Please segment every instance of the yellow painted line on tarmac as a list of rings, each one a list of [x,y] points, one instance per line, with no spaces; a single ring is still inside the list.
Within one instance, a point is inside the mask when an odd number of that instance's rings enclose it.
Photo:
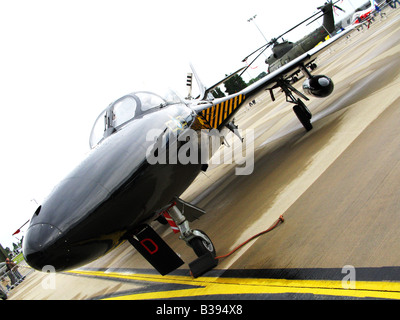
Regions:
[[[193,288],[178,290],[170,290],[166,287],[167,291],[150,292],[124,295],[116,297],[108,298],[108,300],[132,300],[155,299],[177,298],[219,295],[262,294],[283,294],[287,293],[350,297],[367,298],[400,299],[400,282],[358,281],[355,284],[355,289],[349,289],[343,288],[342,281],[318,280],[292,280],[270,279],[240,278],[226,278],[204,277],[194,279],[188,276],[163,276],[144,274],[92,271],[75,270],[70,272],[82,276],[93,276],[111,279],[126,279],[136,281],[140,281],[170,284],[180,284],[193,286]]]

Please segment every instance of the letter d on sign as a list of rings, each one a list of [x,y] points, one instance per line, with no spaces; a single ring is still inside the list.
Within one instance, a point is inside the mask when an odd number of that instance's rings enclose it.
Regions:
[[[152,239],[148,238],[141,240],[140,243],[151,255],[155,254],[158,250],[159,249],[157,245]]]

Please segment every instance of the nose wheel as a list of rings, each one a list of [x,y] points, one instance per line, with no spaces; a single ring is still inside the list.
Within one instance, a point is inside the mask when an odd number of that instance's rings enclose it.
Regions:
[[[180,234],[180,239],[184,240],[189,247],[191,247],[198,258],[189,264],[191,275],[196,278],[201,275],[217,266],[218,262],[216,258],[216,250],[211,240],[203,231],[190,228],[188,220],[186,218],[176,205],[169,208],[167,214],[173,221],[173,226],[170,222],[171,227],[179,229]]]
[[[193,233],[194,237],[190,240],[188,241],[188,245],[194,250],[195,254],[199,257],[203,256],[205,254],[212,254],[215,258],[216,254],[215,248],[211,240],[203,231],[199,230],[193,230]]]

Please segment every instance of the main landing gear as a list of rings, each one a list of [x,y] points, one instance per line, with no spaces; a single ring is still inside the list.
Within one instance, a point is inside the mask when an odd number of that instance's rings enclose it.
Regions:
[[[287,102],[295,104],[293,110],[299,120],[306,130],[306,131],[310,131],[314,128],[311,123],[312,115],[308,108],[300,98],[295,99],[297,98],[293,95],[296,94],[307,101],[309,101],[309,99],[290,84],[288,80],[281,79],[277,83],[273,88],[269,89],[271,95],[271,99],[275,102],[275,98],[272,90],[280,87],[285,94]]]
[[[305,104],[299,99],[297,99],[297,103],[293,108],[293,110],[299,120],[307,131],[312,131],[313,127],[310,121],[312,119],[312,115],[311,113]]]

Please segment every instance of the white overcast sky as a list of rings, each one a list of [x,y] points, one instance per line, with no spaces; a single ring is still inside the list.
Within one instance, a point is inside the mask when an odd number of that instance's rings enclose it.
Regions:
[[[32,216],[37,207],[36,201],[40,204],[52,189],[84,156],[89,149],[88,138],[95,118],[112,101],[127,93],[140,90],[156,91],[160,87],[170,87],[185,95],[186,72],[190,72],[189,63],[193,64],[205,85],[211,85],[243,65],[241,61],[247,54],[266,43],[254,23],[246,21],[257,13],[256,23],[267,39],[277,36],[314,13],[325,0],[248,0],[244,1],[226,0],[179,1],[175,0],[67,0],[0,0],[0,67],[1,147],[1,177],[0,242],[4,247],[10,246],[15,239],[11,234],[21,225]],[[366,0],[345,0],[338,4],[348,11]],[[296,30],[300,34],[308,33],[320,25],[321,20],[309,27]],[[264,66],[260,62],[257,69],[249,71],[252,77],[264,70]],[[286,38],[293,41],[296,36],[288,34]]]

